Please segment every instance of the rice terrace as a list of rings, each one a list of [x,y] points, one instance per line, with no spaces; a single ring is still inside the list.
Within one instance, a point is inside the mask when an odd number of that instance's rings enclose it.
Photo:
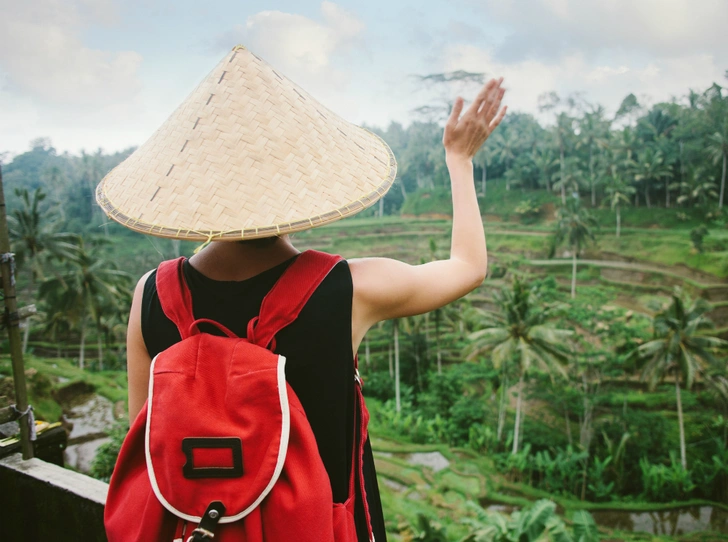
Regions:
[[[527,114],[511,113],[473,162],[490,258],[484,283],[464,299],[432,313],[385,322],[370,331],[358,352],[388,535],[392,541],[479,542],[490,540],[658,540],[703,541],[728,539],[728,216],[724,207],[728,137],[728,95],[718,84],[679,100],[642,107],[631,94],[613,119],[598,105],[547,97],[548,125]],[[107,482],[129,423],[126,414],[125,330],[135,280],[164,259],[191,254],[198,244],[146,237],[109,222],[93,201],[93,190],[104,175],[130,153],[58,154],[48,140],[40,139],[2,166],[20,304],[38,307],[22,330],[29,398],[37,419],[67,429],[66,466]],[[340,254],[344,257],[387,256],[415,264],[447,256],[452,225],[450,195],[439,123],[423,119],[405,128],[397,123],[377,132],[391,146],[400,166],[395,184],[383,201],[354,218],[294,235],[297,246]],[[0,357],[0,408],[14,402],[13,379],[5,334]],[[18,441],[4,424],[0,452]]]

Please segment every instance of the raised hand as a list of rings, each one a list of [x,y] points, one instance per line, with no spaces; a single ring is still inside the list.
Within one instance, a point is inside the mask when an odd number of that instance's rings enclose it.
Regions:
[[[505,115],[507,107],[500,107],[505,91],[501,86],[503,77],[488,81],[462,116],[464,102],[462,97],[457,97],[450,116],[444,130],[443,143],[448,157],[460,158],[471,160],[489,136],[501,122]]]

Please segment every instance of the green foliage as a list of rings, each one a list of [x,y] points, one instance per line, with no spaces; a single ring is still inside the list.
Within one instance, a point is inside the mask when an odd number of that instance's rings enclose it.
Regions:
[[[591,542],[599,540],[598,532],[593,519],[587,511],[578,511],[575,515],[573,530],[568,529],[565,523],[556,513],[556,503],[543,499],[535,502],[530,506],[522,510],[514,511],[509,518],[497,512],[485,512],[472,502],[468,505],[475,517],[466,520],[472,531],[460,542],[533,542],[547,540],[554,542]]]
[[[520,221],[525,224],[534,223],[541,213],[541,207],[537,205],[530,199],[525,199],[520,202],[514,211],[520,218]]]
[[[645,458],[641,459],[639,463],[642,474],[643,498],[655,502],[668,502],[682,500],[687,500],[696,486],[693,482],[691,471],[683,468],[673,452],[671,452],[669,465],[661,464],[652,464]]]
[[[128,424],[124,423],[120,423],[109,430],[109,435],[110,441],[100,446],[92,462],[89,474],[93,477],[108,483],[116,463],[120,449],[127,434],[129,429]]]
[[[704,252],[704,247],[703,243],[704,239],[709,233],[704,224],[690,231],[690,237],[694,248],[700,253]]]
[[[418,514],[417,519],[417,526],[410,528],[412,534],[407,539],[413,542],[448,542],[445,530],[438,522],[433,521],[423,514]]]

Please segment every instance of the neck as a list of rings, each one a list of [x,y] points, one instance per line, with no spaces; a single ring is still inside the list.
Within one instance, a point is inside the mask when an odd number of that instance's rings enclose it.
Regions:
[[[292,245],[288,236],[284,236],[269,247],[259,248],[252,245],[230,242],[219,241],[211,243],[197,254],[190,258],[190,262],[196,270],[211,279],[221,281],[238,281],[248,279],[282,263],[300,252]]]

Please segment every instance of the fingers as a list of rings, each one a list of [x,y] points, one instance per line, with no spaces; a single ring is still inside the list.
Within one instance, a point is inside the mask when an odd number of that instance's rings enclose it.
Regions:
[[[470,114],[471,110],[474,114],[475,113],[479,112],[481,108],[486,101],[489,95],[493,90],[496,86],[501,84],[494,79],[491,79],[486,83],[478,94],[473,101],[468,111]]]
[[[447,124],[452,126],[456,124],[459,118],[463,108],[464,101],[462,97],[457,97],[454,104],[449,118]]]
[[[507,110],[507,106],[503,106],[493,120],[490,122],[489,127],[490,132],[491,132],[497,128],[497,127],[503,119],[505,115]]]
[[[483,108],[483,114],[486,122],[491,122],[491,121],[499,110],[503,97],[505,93],[505,89],[499,87],[496,94],[490,102],[489,104],[487,101]]]

